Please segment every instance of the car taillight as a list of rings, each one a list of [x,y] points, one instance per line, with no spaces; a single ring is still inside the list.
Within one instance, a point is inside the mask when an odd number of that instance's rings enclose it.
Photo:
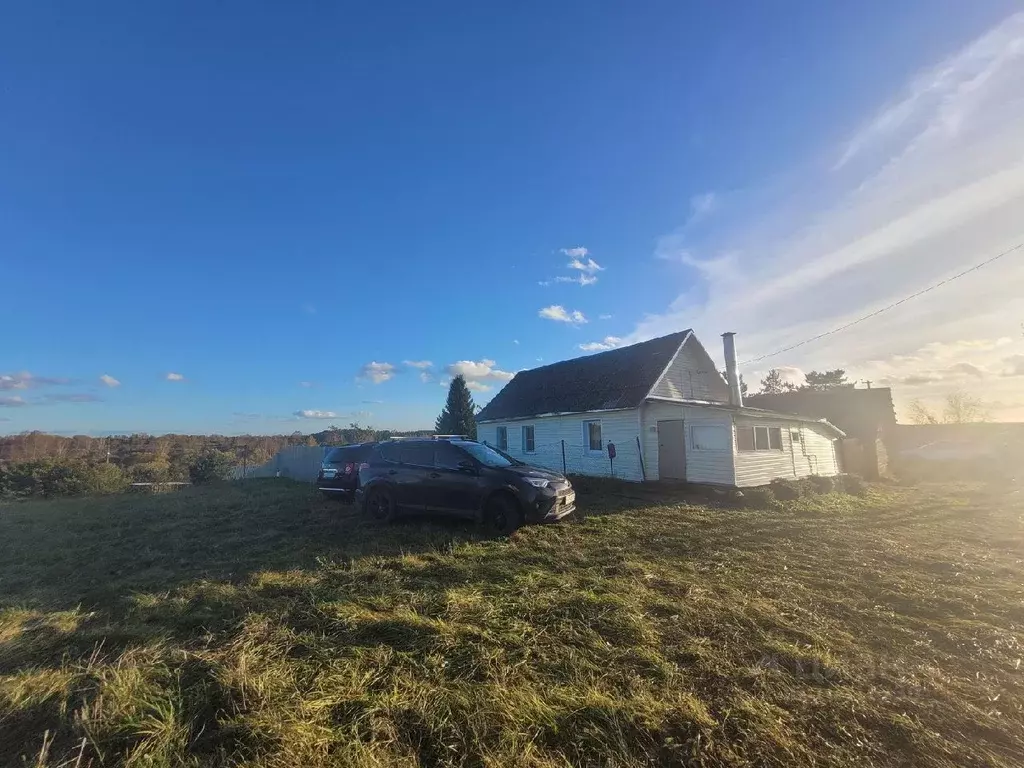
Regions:
[[[344,472],[346,473],[344,474],[351,474],[354,470],[355,466],[354,463],[349,462],[351,463],[346,463]]]

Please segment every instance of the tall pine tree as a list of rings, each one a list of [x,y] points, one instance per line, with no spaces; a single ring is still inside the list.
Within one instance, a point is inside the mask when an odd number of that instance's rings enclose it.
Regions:
[[[475,406],[463,375],[456,375],[451,382],[445,406],[435,422],[435,431],[439,434],[454,434],[465,435],[472,439],[476,439]]]

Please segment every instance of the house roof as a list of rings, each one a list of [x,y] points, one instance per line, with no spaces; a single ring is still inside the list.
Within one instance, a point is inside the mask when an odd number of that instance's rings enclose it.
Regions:
[[[561,413],[574,413],[638,407],[646,398],[681,346],[691,334],[691,329],[597,354],[577,358],[520,372],[476,415],[479,422]]]
[[[851,386],[821,391],[800,391],[775,394],[758,394],[745,397],[745,405],[796,414],[817,419],[826,419],[850,435],[863,439],[874,439],[880,430],[890,429],[896,422],[891,389],[883,387],[868,389],[858,389]]]

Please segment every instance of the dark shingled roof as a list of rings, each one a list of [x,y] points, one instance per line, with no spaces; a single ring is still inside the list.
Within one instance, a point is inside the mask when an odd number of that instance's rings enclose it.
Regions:
[[[637,407],[642,403],[691,330],[686,330],[633,345],[519,372],[477,415],[477,421],[511,419],[551,413],[569,413]]]

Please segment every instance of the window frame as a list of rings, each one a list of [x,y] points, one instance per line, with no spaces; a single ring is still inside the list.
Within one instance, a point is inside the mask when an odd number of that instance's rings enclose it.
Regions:
[[[498,426],[496,429],[496,449],[507,452],[508,448],[508,426]]]
[[[584,452],[593,455],[604,455],[606,443],[603,438],[603,430],[602,419],[586,419],[582,421],[582,437]],[[592,448],[590,437],[590,424],[597,424],[599,429],[599,440],[600,448],[596,449]]]
[[[521,425],[521,452],[524,454],[536,454],[535,424]],[[527,430],[529,430],[530,436],[529,442],[533,445],[528,449],[527,434]]]
[[[690,449],[695,451],[706,452],[712,452],[729,451],[731,439],[730,431],[728,425],[724,424],[689,424],[690,435]],[[710,429],[722,432],[722,447],[718,448],[703,448],[698,446],[695,436],[695,430]]]
[[[736,425],[736,448],[737,452],[749,453],[758,452],[770,452],[774,451],[785,452],[785,446],[782,437],[782,426],[756,425]],[[740,446],[740,430],[751,430],[753,448],[745,448]],[[758,430],[763,430],[763,447],[759,447]],[[773,435],[777,437],[777,447],[772,446],[772,439]]]

